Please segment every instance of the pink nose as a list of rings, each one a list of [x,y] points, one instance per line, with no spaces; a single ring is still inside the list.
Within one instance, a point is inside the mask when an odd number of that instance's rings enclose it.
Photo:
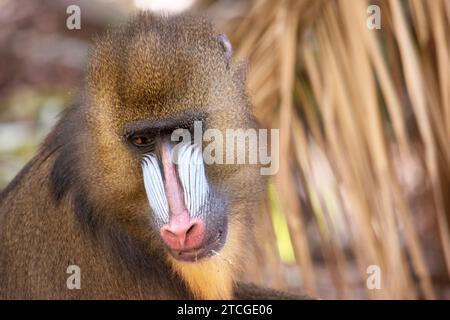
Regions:
[[[205,227],[204,223],[199,219],[195,218],[189,220],[182,223],[176,223],[179,221],[176,220],[171,223],[162,226],[161,231],[161,235],[165,243],[173,250],[188,250],[197,248],[201,246],[204,237],[205,231]]]

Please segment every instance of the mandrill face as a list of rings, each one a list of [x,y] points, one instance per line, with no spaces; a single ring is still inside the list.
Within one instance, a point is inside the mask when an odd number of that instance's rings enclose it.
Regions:
[[[173,260],[181,262],[203,261],[216,255],[233,262],[238,252],[246,252],[235,248],[251,242],[251,214],[255,209],[264,188],[264,182],[257,165],[215,162],[206,164],[203,153],[208,137],[194,137],[195,125],[200,123],[202,130],[213,129],[224,135],[227,130],[257,128],[245,90],[245,65],[231,63],[232,50],[228,39],[214,30],[207,20],[187,16],[159,17],[143,14],[127,25],[112,31],[99,40],[93,52],[88,76],[89,86],[86,96],[85,116],[86,130],[93,140],[83,142],[84,152],[90,154],[91,175],[98,183],[89,187],[96,202],[105,205],[95,213],[121,233],[131,234],[134,238],[148,246],[160,245]],[[234,158],[234,150],[229,154],[224,141],[216,141],[216,146],[222,148],[221,159]]]
[[[186,129],[158,128],[158,133],[150,126],[140,126],[138,131],[133,124],[129,124],[127,129],[128,137],[131,146],[137,149],[141,156],[143,181],[150,208],[153,222],[170,253],[174,258],[185,261],[197,261],[201,259],[218,253],[225,244],[227,233],[227,217],[229,213],[226,198],[209,181],[206,174],[202,151],[200,146],[190,139],[180,142],[173,142],[171,132],[186,130],[188,135],[190,130]]]

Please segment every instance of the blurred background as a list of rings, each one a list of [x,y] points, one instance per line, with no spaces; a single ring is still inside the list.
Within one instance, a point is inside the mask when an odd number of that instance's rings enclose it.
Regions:
[[[0,0],[0,191],[35,153],[39,144],[55,122],[60,111],[77,100],[84,79],[89,49],[94,36],[142,9],[178,12],[188,9],[207,13],[221,30],[227,33],[235,49],[235,58],[249,60],[248,84],[255,112],[263,127],[280,129],[280,171],[269,180],[267,199],[262,205],[257,227],[260,246],[243,277],[266,286],[307,294],[325,299],[450,299],[450,293],[450,31],[450,0],[371,0],[171,0],[79,0]],[[70,30],[66,27],[67,7],[74,4],[81,8],[81,30]],[[382,29],[368,29],[368,5],[379,5]],[[373,276],[379,276],[379,288],[373,288]]]

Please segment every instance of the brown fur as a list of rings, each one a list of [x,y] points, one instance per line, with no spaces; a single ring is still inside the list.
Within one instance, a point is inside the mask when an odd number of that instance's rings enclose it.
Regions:
[[[203,298],[208,299],[233,298],[237,272],[241,268],[243,256],[248,254],[252,241],[252,216],[264,188],[264,182],[256,166],[236,165],[213,165],[207,167],[207,176],[212,185],[226,195],[229,228],[227,243],[217,256],[195,263],[181,263],[170,257],[149,218],[151,211],[144,191],[139,156],[131,150],[124,139],[124,128],[128,123],[142,119],[158,120],[187,112],[206,113],[205,127],[221,129],[256,127],[245,90],[245,64],[229,64],[217,39],[218,33],[205,18],[183,15],[166,18],[141,13],[129,23],[108,33],[98,41],[93,52],[82,103],[68,108],[37,154],[0,196],[0,298],[88,298],[175,299]],[[66,285],[66,269],[71,263],[81,267],[81,290],[67,290]]]
[[[194,264],[190,263],[181,263],[172,258],[170,260],[173,267],[186,282],[188,286],[192,291],[195,297],[199,299],[232,299],[234,295],[233,290],[237,272],[240,271],[240,264],[243,258],[237,255],[244,253],[239,247],[242,243],[237,235],[245,233],[239,229],[243,226],[232,225],[228,233],[228,237],[227,242],[223,249],[215,256],[206,260],[200,261]]]

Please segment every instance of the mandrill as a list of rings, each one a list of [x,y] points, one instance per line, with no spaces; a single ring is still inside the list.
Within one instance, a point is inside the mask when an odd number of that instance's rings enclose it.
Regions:
[[[264,190],[265,181],[257,165],[241,164],[204,164],[198,144],[186,142],[180,146],[173,138],[173,133],[180,129],[192,133],[194,123],[219,130],[257,128],[245,87],[245,64],[231,62],[232,48],[226,36],[218,33],[206,18],[186,14],[168,17],[142,13],[127,23],[107,33],[97,41],[94,47],[81,103],[66,109],[36,155],[0,195],[0,299],[237,299],[290,297],[286,294],[238,282],[237,276],[253,243],[252,219]],[[78,271],[78,287],[71,288],[68,270],[75,265]]]

